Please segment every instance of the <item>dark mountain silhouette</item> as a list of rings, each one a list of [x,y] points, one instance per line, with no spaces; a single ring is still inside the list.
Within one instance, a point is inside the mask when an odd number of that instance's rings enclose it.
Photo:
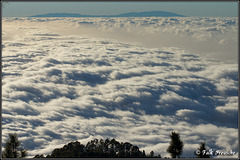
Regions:
[[[135,12],[127,13],[116,15],[118,17],[185,17],[185,16],[171,12],[159,11],[150,11],[148,12]]]
[[[126,13],[115,15],[83,15],[75,13],[50,13],[37,15],[29,16],[32,17],[185,17],[185,16],[171,12],[159,11],[148,11],[144,12],[134,12]]]

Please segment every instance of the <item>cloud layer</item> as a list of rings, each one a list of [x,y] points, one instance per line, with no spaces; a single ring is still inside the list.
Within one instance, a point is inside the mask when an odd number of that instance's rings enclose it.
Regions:
[[[170,142],[169,135],[171,131],[179,132],[185,144],[183,156],[193,156],[201,141],[205,141],[209,148],[223,150],[238,150],[237,132],[238,78],[238,72],[237,63],[227,63],[211,60],[176,47],[147,48],[140,45],[107,38],[93,38],[91,34],[87,35],[77,33],[73,36],[74,30],[67,30],[63,27],[58,27],[55,33],[52,28],[56,25],[60,26],[64,23],[71,24],[78,32],[80,25],[90,25],[88,31],[97,29],[95,32],[121,29],[132,34],[130,25],[142,26],[139,31],[143,29],[150,34],[170,23],[162,32],[174,30],[178,33],[188,34],[200,42],[212,36],[217,36],[227,32],[231,34],[237,31],[236,19],[231,18],[114,18],[16,18],[4,18],[3,23],[3,53],[2,60],[3,72],[2,89],[3,117],[2,121],[3,127],[3,141],[5,141],[8,133],[16,132],[24,146],[29,149],[29,155],[33,156],[37,154],[47,154],[57,147],[61,147],[68,142],[78,140],[84,143],[94,138],[114,138],[120,141],[129,141],[148,152],[152,151],[163,156],[169,156],[166,150]],[[18,26],[14,31],[10,26]],[[197,25],[200,30],[194,30]],[[220,39],[221,44],[226,42]],[[91,29],[92,24],[96,25]]]

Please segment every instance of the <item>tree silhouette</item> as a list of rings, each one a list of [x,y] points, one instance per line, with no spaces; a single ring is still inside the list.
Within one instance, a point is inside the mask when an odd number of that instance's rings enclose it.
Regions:
[[[152,150],[150,153],[150,157],[154,157],[154,152]]]
[[[3,158],[21,158],[26,157],[27,153],[27,150],[25,150],[21,148],[19,148],[20,144],[20,140],[19,142],[18,137],[16,133],[12,134],[9,134],[9,137],[5,145],[5,148],[3,152]]]
[[[143,150],[142,157],[146,157],[145,150]]]
[[[50,154],[45,157],[42,155],[37,155],[33,158],[80,158],[78,157],[85,158],[98,158],[102,157],[107,158],[126,158],[135,157],[133,158],[148,157],[145,155],[145,151],[141,152],[139,149],[139,147],[135,146],[128,142],[122,143],[124,142],[119,142],[114,139],[110,140],[106,139],[105,142],[103,139],[97,140],[99,139],[95,139],[90,141],[86,144],[86,146],[77,141],[75,142],[71,142],[65,145],[61,148],[57,148],[53,150],[51,154]],[[154,153],[152,150],[152,157],[154,157]]]
[[[205,142],[201,142],[199,149],[198,147],[199,155],[198,153],[197,158],[211,158],[209,157],[211,156],[206,154],[206,149]]]
[[[180,136],[179,133],[172,132],[170,136],[171,140],[170,145],[167,150],[167,152],[169,152],[172,157],[172,158],[176,158],[178,156],[179,158],[182,153],[183,146],[183,142],[180,140]]]
[[[37,156],[36,154],[34,158],[45,158],[43,154],[39,155],[37,153]]]

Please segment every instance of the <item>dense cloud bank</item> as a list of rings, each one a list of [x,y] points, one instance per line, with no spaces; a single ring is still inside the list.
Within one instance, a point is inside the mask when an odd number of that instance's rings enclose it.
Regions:
[[[157,33],[158,32],[173,32],[176,34],[180,33],[185,34],[189,34],[194,37],[199,41],[201,41],[209,38],[212,36],[216,36],[228,32],[236,32],[238,28],[237,29],[238,17],[213,17],[215,18],[209,17],[138,17],[116,18],[107,17],[99,18],[60,18],[62,17],[54,18],[36,18],[30,17],[26,18],[25,17],[21,18],[4,18],[3,21],[6,22],[47,22],[51,23],[52,22],[57,21],[61,23],[67,22],[69,24],[78,26],[92,24],[94,25],[90,27],[97,26],[98,31],[102,31],[125,30],[129,31],[136,26],[143,26],[139,32],[139,33],[144,31]]]
[[[136,42],[145,47],[151,48],[170,47],[177,47],[191,52],[192,53],[203,55],[212,58],[223,61],[232,61],[237,62],[238,47],[238,41],[237,37],[238,31],[238,21],[237,17],[218,17],[220,18],[212,17],[138,17],[118,18],[114,17],[90,18],[63,18],[59,17],[53,18],[29,18],[5,18],[3,22],[15,22],[19,23],[24,22],[41,22],[37,24],[49,24],[56,27],[51,27],[54,32],[58,31],[62,35],[91,35],[92,37],[111,38],[130,43]]]
[[[194,152],[203,140],[211,149],[227,151],[231,150],[238,151],[237,135],[238,73],[237,63],[225,63],[208,59],[176,47],[154,48],[147,48],[136,44],[105,38],[97,38],[64,32],[60,33],[64,21],[76,28],[83,23],[97,25],[98,32],[109,25],[117,30],[121,28],[121,24],[125,26],[132,24],[139,25],[150,24],[152,31],[156,31],[159,25],[164,26],[166,18],[93,18],[44,18],[7,18],[3,20],[2,89],[3,142],[7,137],[8,133],[15,132],[19,135],[20,140],[25,147],[29,149],[29,155],[48,154],[56,147],[60,147],[69,142],[77,140],[84,143],[94,138],[115,138],[121,141],[127,141],[138,146],[148,152],[152,151],[163,156],[170,156],[165,152],[170,142],[169,135],[171,131],[179,132],[184,144],[183,156],[194,156]],[[174,28],[180,32],[186,32],[182,26],[189,24],[189,34],[195,38],[193,25],[204,26],[205,30],[197,30],[197,35],[202,33],[216,36],[226,32],[233,33],[237,31],[236,18],[174,18],[167,21],[173,23],[164,29]],[[55,26],[57,22],[59,27],[55,32],[47,27]],[[206,25],[209,25],[209,30],[206,30]],[[110,25],[118,25],[115,28]]]

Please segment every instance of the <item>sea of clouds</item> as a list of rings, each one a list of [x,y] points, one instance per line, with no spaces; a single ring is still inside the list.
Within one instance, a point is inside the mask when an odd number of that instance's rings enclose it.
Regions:
[[[183,157],[195,157],[194,153],[201,142],[205,141],[207,146],[213,150],[238,151],[238,77],[237,50],[237,18],[201,18],[197,17],[169,18],[154,18],[3,18],[2,71],[2,128],[3,142],[7,140],[8,133],[16,132],[23,146],[28,149],[29,157],[39,154],[49,154],[55,148],[60,147],[69,142],[77,140],[84,144],[95,138],[113,139],[124,142],[128,141],[148,153],[152,150],[163,157],[170,156],[166,151],[170,141],[169,134],[173,131],[179,132],[184,144]],[[237,153],[233,156],[237,157]]]

